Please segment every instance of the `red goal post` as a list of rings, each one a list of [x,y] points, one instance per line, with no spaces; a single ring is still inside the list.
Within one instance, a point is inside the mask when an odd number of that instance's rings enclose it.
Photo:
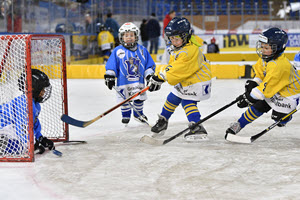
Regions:
[[[69,134],[68,125],[60,120],[61,114],[68,114],[67,85],[65,42],[63,35],[46,35],[25,34],[23,35],[0,35],[0,161],[34,161],[34,142],[33,127],[34,123],[32,107],[32,93],[31,70],[32,68],[41,70],[48,75],[52,88],[52,93],[50,98],[45,102],[41,104],[41,111],[38,118],[41,124],[43,136],[47,137],[55,142],[64,141],[69,141]],[[21,74],[25,74],[25,78],[23,82],[19,80]],[[20,90],[20,87],[25,87],[25,92]]]

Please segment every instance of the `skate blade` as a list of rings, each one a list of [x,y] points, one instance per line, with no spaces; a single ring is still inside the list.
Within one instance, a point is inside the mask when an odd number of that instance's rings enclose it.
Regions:
[[[202,134],[200,135],[191,135],[187,136],[184,138],[186,142],[200,142],[207,141],[210,139],[206,136],[208,135]]]

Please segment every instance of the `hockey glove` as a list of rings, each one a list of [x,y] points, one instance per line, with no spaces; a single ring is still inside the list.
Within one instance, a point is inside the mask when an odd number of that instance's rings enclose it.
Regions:
[[[150,84],[149,88],[150,86],[149,90],[150,92],[159,90],[161,88],[161,84],[165,81],[160,79],[157,77],[159,76],[155,76],[155,75],[151,77],[150,80]]]
[[[37,154],[43,154],[45,152],[45,148],[42,146],[38,140],[37,139],[34,145],[34,152],[35,150]]]
[[[109,75],[105,74],[104,76],[105,80],[105,84],[111,91],[114,85],[115,87],[115,76],[111,75]]]
[[[255,99],[251,97],[250,93],[244,93],[244,94],[239,96],[238,98],[239,100],[237,104],[238,107],[240,108],[244,108],[252,105],[258,101],[258,100]]]
[[[252,89],[258,86],[257,82],[251,80],[247,80],[245,84],[245,92],[251,94],[249,93],[253,90]]]
[[[51,150],[55,149],[53,141],[50,140],[46,137],[41,136],[39,139],[40,144],[44,147],[46,148],[47,146],[49,150]]]
[[[145,77],[146,83],[146,85],[148,85],[150,81],[151,77],[155,74],[149,74]]]

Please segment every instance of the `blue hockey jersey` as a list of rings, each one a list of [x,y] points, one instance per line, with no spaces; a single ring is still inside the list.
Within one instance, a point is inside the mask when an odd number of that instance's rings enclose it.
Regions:
[[[15,138],[21,142],[23,143],[27,142],[27,141],[29,137],[28,135],[24,135],[24,129],[26,130],[28,126],[27,109],[27,99],[25,95],[21,95],[13,99],[12,101],[5,104],[0,105],[0,130],[8,126],[12,126],[14,128],[15,132],[16,133],[9,133]],[[40,103],[36,102],[33,99],[32,103],[33,113],[33,129],[35,138],[38,139],[41,135],[42,137],[41,130],[41,125],[38,118],[41,108]]]
[[[137,44],[137,50],[133,51],[127,49],[121,45],[114,49],[106,64],[106,74],[112,75],[116,76],[117,80],[117,86],[120,91],[124,94],[126,98],[139,91],[145,87],[145,83],[144,78],[149,74],[154,73],[155,69],[155,64],[152,58],[147,50],[144,46]],[[145,92],[144,95],[141,95],[136,99],[145,100]]]

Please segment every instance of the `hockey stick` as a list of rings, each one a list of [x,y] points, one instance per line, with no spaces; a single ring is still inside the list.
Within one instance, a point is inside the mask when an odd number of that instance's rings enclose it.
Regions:
[[[238,97],[237,99],[236,99],[230,103],[219,109],[201,120],[193,125],[192,127],[187,128],[173,136],[165,140],[158,140],[152,137],[146,136],[148,135],[143,136],[140,140],[141,141],[144,143],[159,146],[164,145],[168,143],[181,135],[190,129],[192,129],[196,127],[198,125],[209,119],[219,113],[231,106],[239,101]]]
[[[147,120],[148,119],[146,119],[141,115],[139,111],[137,111],[137,109],[132,105],[130,101],[128,102],[129,104],[132,108],[138,115],[141,119],[145,121],[146,124],[150,126],[150,125]],[[126,99],[124,95],[117,89],[116,88],[114,85],[113,87],[118,94],[124,99]]]
[[[299,110],[295,109],[289,113],[278,121],[274,123],[267,128],[262,131],[259,133],[255,135],[249,137],[245,137],[236,135],[229,133],[226,134],[225,137],[226,140],[231,142],[242,143],[249,144],[253,142],[260,137],[265,134],[269,131],[275,127],[281,122]]]
[[[57,150],[54,149],[50,151],[54,152],[52,153],[60,157],[63,155],[62,152],[61,152]]]
[[[64,114],[61,116],[61,120],[66,123],[71,125],[84,128],[88,126],[106,115],[119,107],[124,104],[128,102],[149,89],[149,86],[134,94],[122,102],[118,104],[110,109],[106,111],[102,114],[98,116],[91,120],[87,121],[83,121],[77,120],[69,116]]]

